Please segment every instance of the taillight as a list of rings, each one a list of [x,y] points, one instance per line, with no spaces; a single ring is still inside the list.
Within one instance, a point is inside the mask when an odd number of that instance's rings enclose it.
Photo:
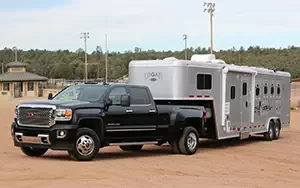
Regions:
[[[203,112],[203,116],[204,122],[205,124],[207,120],[207,117],[206,112]]]

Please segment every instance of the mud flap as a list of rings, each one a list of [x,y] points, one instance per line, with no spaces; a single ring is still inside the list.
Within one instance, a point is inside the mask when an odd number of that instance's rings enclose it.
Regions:
[[[240,140],[247,139],[248,139],[250,135],[249,132],[241,132],[240,135]]]

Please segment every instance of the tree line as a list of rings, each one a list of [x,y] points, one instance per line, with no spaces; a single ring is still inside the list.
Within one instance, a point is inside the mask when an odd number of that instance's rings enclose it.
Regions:
[[[252,46],[248,48],[240,47],[239,49],[233,48],[226,50],[215,51],[214,53],[218,59],[223,59],[226,63],[231,64],[253,66],[259,66],[271,69],[274,69],[291,72],[292,78],[300,77],[300,47],[290,46],[286,48],[282,48],[278,49],[274,48],[262,48],[258,46]],[[35,50],[33,49],[28,51],[18,50],[18,61],[20,61],[28,64],[27,70],[31,72],[51,78],[62,78],[72,80],[85,78],[84,71],[84,50],[78,49],[75,53],[68,50],[49,51],[47,50]],[[144,60],[163,59],[167,57],[174,57],[180,59],[185,59],[185,51],[166,51],[144,50],[138,47],[137,47],[132,50],[122,52],[108,52],[108,79],[110,80],[117,79],[128,73],[128,65],[131,60]],[[103,78],[105,77],[105,55],[100,46],[97,46],[93,52],[88,55],[88,74],[90,79]],[[0,51],[0,63],[7,63],[15,60],[14,52],[10,48],[5,48]],[[188,59],[190,59],[193,54],[209,54],[211,49],[198,47],[196,48],[187,48]],[[0,74],[2,71],[2,66],[0,66]]]

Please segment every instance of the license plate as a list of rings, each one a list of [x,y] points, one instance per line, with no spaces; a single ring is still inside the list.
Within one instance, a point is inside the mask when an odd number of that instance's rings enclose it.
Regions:
[[[39,137],[33,137],[23,136],[22,139],[23,143],[37,143],[37,144],[41,143],[41,138]]]

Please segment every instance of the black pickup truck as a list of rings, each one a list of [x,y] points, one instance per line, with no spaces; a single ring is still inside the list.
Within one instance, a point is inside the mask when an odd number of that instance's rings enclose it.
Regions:
[[[81,83],[67,87],[54,96],[50,94],[47,100],[41,100],[25,102],[17,105],[15,111],[15,117],[11,127],[11,132],[15,146],[20,147],[23,152],[29,156],[41,156],[46,153],[48,149],[67,151],[74,160],[85,161],[92,160],[97,154],[100,148],[107,146],[118,146],[123,150],[137,151],[142,149],[143,145],[150,144],[161,145],[165,143],[170,143],[173,153],[194,154],[197,150],[199,137],[205,133],[206,114],[204,106],[196,106],[160,104],[156,104],[148,87],[133,85],[114,83]]]

